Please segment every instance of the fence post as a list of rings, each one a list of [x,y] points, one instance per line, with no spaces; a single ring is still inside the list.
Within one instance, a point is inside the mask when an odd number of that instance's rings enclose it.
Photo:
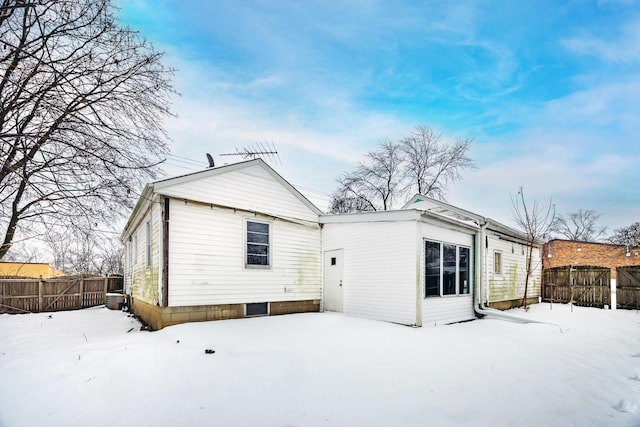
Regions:
[[[572,313],[573,311],[573,291],[574,281],[572,275],[572,267],[570,267],[569,272],[569,280],[570,294],[570,298],[569,302],[571,310]]]
[[[611,285],[611,299],[610,304],[611,310],[616,310],[617,306],[617,280],[613,278],[612,277],[610,287]]]
[[[38,308],[37,312],[41,312],[43,308],[43,280],[41,275],[39,276],[38,287]]]
[[[105,277],[104,280],[104,287],[103,300],[103,304],[106,304],[106,295],[108,291],[108,287],[109,281],[108,277]]]
[[[79,308],[84,308],[84,277],[82,277],[80,281],[79,298]]]

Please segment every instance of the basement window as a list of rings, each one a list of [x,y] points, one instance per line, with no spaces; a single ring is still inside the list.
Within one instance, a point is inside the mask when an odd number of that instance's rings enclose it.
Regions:
[[[246,306],[246,316],[254,316],[267,315],[268,313],[268,306],[266,302],[262,303],[247,303]]]

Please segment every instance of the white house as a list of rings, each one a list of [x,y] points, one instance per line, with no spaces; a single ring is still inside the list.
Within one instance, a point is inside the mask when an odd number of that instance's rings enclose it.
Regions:
[[[322,293],[320,211],[263,161],[258,159],[159,181],[147,185],[132,213],[122,235],[125,246],[125,290],[131,295],[133,310],[155,329],[182,322],[319,310]]]
[[[521,233],[492,220],[418,194],[400,210],[336,215],[325,215],[263,161],[258,159],[155,182],[146,186],[125,228],[122,238],[126,246],[125,287],[132,298],[134,311],[155,329],[182,322],[323,310],[416,326],[472,320],[478,311],[490,307],[506,308],[518,304],[524,293],[525,239]],[[540,293],[540,268],[538,264],[527,295],[536,301]],[[540,259],[538,246],[533,259]]]
[[[526,268],[526,238],[522,233],[490,219],[424,196],[416,195],[400,210],[321,216],[324,263],[324,283],[323,310],[343,312],[352,315],[417,326],[456,322],[474,319],[477,312],[489,307],[508,308],[519,305],[523,299]],[[530,302],[537,302],[540,294],[540,250],[537,244],[533,254],[535,270],[532,275],[527,293]]]

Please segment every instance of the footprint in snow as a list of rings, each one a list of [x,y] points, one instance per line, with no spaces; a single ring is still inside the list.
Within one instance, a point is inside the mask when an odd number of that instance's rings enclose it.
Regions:
[[[622,399],[618,404],[613,406],[613,410],[614,409],[619,412],[623,413],[627,413],[634,414],[638,412],[638,405],[628,401]]]

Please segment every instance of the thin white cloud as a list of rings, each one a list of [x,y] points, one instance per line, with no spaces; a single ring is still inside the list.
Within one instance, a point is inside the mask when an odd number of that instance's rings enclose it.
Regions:
[[[581,37],[575,37],[566,39],[562,41],[562,45],[567,49],[572,52],[579,55],[594,56],[608,62],[629,63],[640,61],[640,18],[635,17],[621,27],[619,33],[615,37],[607,38],[599,37],[588,35]]]
[[[547,118],[552,122],[588,128],[610,126],[617,128],[637,129],[640,124],[640,105],[638,101],[640,97],[640,82],[634,77],[630,77],[611,82],[594,85],[586,89],[575,92],[565,97],[551,101],[546,106]]]

